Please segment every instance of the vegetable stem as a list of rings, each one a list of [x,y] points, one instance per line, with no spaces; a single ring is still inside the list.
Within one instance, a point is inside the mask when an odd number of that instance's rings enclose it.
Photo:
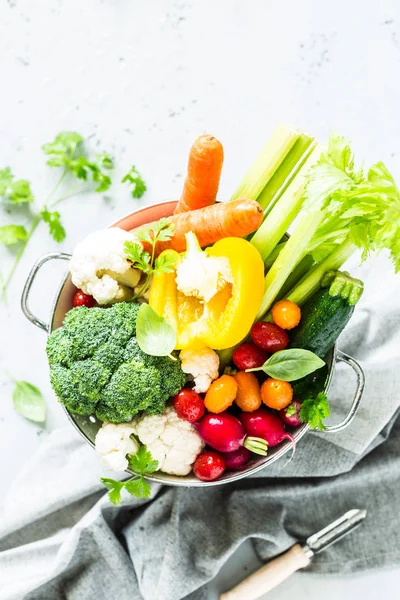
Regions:
[[[352,242],[348,239],[347,239],[341,244],[323,261],[303,277],[300,281],[291,291],[286,298],[301,306],[303,304],[318,290],[322,278],[326,271],[339,269],[354,252],[356,248]]]
[[[48,206],[53,207],[65,200],[71,198],[69,197],[75,196],[84,192],[84,185],[80,184],[82,185],[77,186],[70,191],[69,193],[59,197],[53,202]]]
[[[307,251],[308,244],[313,235],[324,216],[323,211],[317,211],[310,214],[306,213],[302,216],[296,228],[265,277],[264,286],[264,294],[257,319],[262,318],[269,309],[280,291],[289,275],[302,259]]]
[[[1,287],[3,300],[5,300],[6,296],[6,289],[11,279],[22,256],[29,241],[41,220],[41,215],[39,211],[35,216],[31,224],[31,226],[28,232],[25,240],[23,240],[21,244],[12,266],[6,277],[3,279]]]
[[[318,146],[311,154],[305,162],[298,174],[288,187],[263,223],[251,239],[251,243],[258,249],[264,261],[266,260],[287,231],[290,226],[297,216],[301,208],[305,198],[304,194],[306,181],[306,175],[311,167],[317,163],[323,150]]]
[[[256,200],[279,167],[300,136],[300,131],[290,125],[280,124],[275,130],[258,156],[242,180],[237,189],[231,198],[231,201],[241,198],[246,198]]]
[[[299,171],[308,157],[315,148],[317,144],[311,136],[305,133],[302,133],[291,149],[270,180],[266,185],[260,194],[257,199],[265,211],[265,216],[267,216],[273,207],[297,175]]]

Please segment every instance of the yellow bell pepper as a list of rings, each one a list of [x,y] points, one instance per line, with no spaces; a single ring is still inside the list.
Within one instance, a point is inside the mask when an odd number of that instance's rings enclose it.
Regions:
[[[187,296],[177,289],[176,272],[168,273],[161,273],[153,278],[150,290],[149,305],[161,316],[167,319],[177,331],[177,349],[205,346],[218,350],[231,347],[240,342],[248,333],[258,313],[263,295],[264,285],[264,265],[258,250],[244,239],[231,237],[222,239],[204,251],[207,257],[224,257],[228,259],[233,283],[228,283],[207,302],[193,296]],[[185,254],[178,255],[174,250],[165,250],[162,254],[168,254],[177,259],[177,264],[184,258]]]

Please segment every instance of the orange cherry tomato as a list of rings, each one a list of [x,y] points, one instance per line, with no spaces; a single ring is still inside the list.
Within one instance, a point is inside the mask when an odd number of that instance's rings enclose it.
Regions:
[[[205,406],[209,412],[216,413],[221,413],[231,406],[237,394],[238,384],[233,376],[224,374],[214,381],[211,384],[206,394],[204,402]]]
[[[292,402],[293,396],[293,389],[290,383],[285,381],[276,380],[272,378],[268,378],[261,386],[261,397],[264,404],[271,408],[280,410],[288,406]]]
[[[235,402],[240,409],[245,412],[252,412],[260,407],[262,403],[260,389],[260,385],[257,378],[253,372],[238,371],[234,376],[238,386]]]
[[[274,304],[271,311],[272,315],[273,322],[280,327],[285,330],[289,330],[295,327],[299,324],[301,317],[301,310],[299,306],[289,300],[281,300]]]

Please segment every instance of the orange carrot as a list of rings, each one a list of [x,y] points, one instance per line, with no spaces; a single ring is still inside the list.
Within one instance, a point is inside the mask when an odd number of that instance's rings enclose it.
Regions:
[[[185,234],[192,231],[196,234],[201,248],[213,244],[225,237],[244,237],[253,232],[259,227],[263,219],[263,209],[257,201],[246,199],[240,199],[227,203],[220,202],[204,208],[175,215],[166,219],[175,225],[175,233],[170,240],[157,243],[156,252],[157,257],[164,249],[173,249],[179,252],[186,251],[186,243]],[[153,226],[153,222],[137,229],[143,229]]]
[[[202,208],[214,204],[216,200],[224,155],[221,143],[214,137],[208,134],[205,134],[197,138],[190,150],[187,175],[181,197],[176,208],[174,214],[185,212]]]

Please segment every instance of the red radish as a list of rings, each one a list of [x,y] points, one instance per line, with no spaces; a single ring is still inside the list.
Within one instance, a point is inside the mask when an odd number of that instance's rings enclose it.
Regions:
[[[273,323],[260,321],[253,325],[251,331],[251,338],[256,345],[265,351],[272,353],[283,350],[288,346],[289,340],[288,334],[279,326]]]
[[[88,308],[90,308],[94,306],[95,302],[94,298],[91,296],[86,294],[81,290],[76,290],[78,291],[74,294],[73,301],[73,307],[85,306]]]
[[[203,399],[194,391],[184,387],[173,399],[173,405],[178,416],[182,419],[192,423],[200,419],[204,414],[205,408]]]
[[[223,413],[215,414],[208,413],[199,421],[194,424],[199,434],[206,444],[216,450],[223,452],[233,452],[244,446],[254,453],[266,456],[268,445],[264,439],[246,436],[243,426],[239,420],[234,416],[224,411]]]
[[[223,453],[223,457],[225,461],[226,467],[229,470],[239,470],[243,469],[250,460],[251,454],[249,450],[243,446],[237,450],[232,452]]]
[[[203,481],[213,481],[222,475],[226,467],[224,459],[221,455],[216,452],[210,451],[206,451],[199,455],[194,463],[193,470],[196,477]]]
[[[299,413],[301,406],[300,401],[294,400],[287,407],[280,410],[279,415],[282,421],[287,425],[294,427],[296,427],[302,424],[299,417]]]
[[[245,431],[250,436],[254,436],[267,440],[269,448],[277,445],[286,439],[290,440],[295,449],[295,442],[293,436],[286,432],[280,419],[275,415],[264,408],[260,408],[250,413],[241,412],[240,419]]]
[[[234,352],[232,358],[234,363],[238,369],[243,370],[254,368],[258,368],[264,364],[268,357],[267,353],[252,343],[244,343],[239,346]]]

